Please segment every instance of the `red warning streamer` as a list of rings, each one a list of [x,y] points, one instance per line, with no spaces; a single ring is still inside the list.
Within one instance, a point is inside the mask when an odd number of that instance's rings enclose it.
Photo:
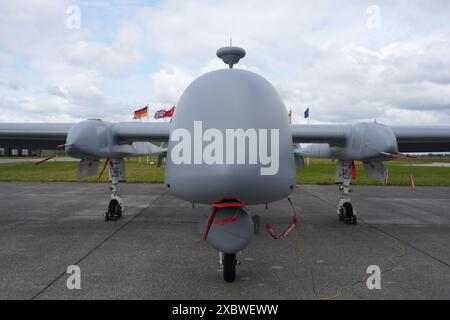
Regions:
[[[296,209],[292,201],[288,196],[287,198],[289,202],[292,207],[294,213],[291,222],[285,230],[280,234],[275,233],[273,229],[270,224],[266,224],[265,226],[267,231],[268,231],[269,235],[271,235],[273,239],[277,240],[285,237],[293,230],[297,223]]]
[[[273,229],[270,224],[267,224],[265,225],[266,229],[273,239],[278,240],[283,238],[287,236],[293,229],[296,225],[297,223],[297,219],[295,215],[294,215],[291,222],[285,230],[280,234],[275,233]]]
[[[100,182],[102,176],[109,162],[109,158],[107,158],[101,171],[97,179],[97,182]]]
[[[357,174],[355,162],[356,161],[352,160],[352,165],[351,163],[352,171],[352,180],[358,179],[357,178]]]
[[[236,214],[232,216],[221,220],[216,220],[214,221],[214,225],[224,225],[235,222],[237,219],[237,214]]]
[[[52,156],[47,157],[39,161],[35,162],[35,165],[39,165],[48,161],[49,160],[50,160],[56,157],[56,155],[52,155]],[[61,149],[65,148],[66,145],[64,144],[59,144],[61,145],[57,145],[56,148]]]
[[[54,158],[56,156],[54,155],[47,157],[35,163],[35,165],[39,165],[45,162]]]
[[[243,202],[240,202],[234,199],[228,198],[224,198],[224,200],[234,200],[232,201],[226,202],[222,202],[214,203],[213,206],[212,210],[208,218],[208,220],[205,229],[203,240],[206,240],[208,234],[213,221],[215,225],[225,225],[236,221],[237,219],[237,213],[233,216],[226,218],[222,220],[214,221],[215,215],[218,208],[233,207],[241,207],[247,205]]]
[[[384,186],[388,185],[389,173],[388,169],[385,170],[384,182]]]
[[[411,172],[409,176],[410,182],[410,188],[413,192],[415,190],[415,186],[414,182],[413,175]]]

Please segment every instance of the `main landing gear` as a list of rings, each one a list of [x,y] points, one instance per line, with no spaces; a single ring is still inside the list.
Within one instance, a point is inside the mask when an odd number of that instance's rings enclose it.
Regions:
[[[111,195],[111,199],[108,206],[108,210],[105,214],[105,221],[113,221],[117,220],[121,218],[124,211],[124,204],[120,194],[119,182],[124,180],[125,172],[124,159],[109,159],[110,178],[112,183],[111,189],[112,193]]]
[[[336,167],[336,182],[338,183],[339,189],[340,197],[337,209],[337,213],[340,221],[342,221],[347,224],[357,224],[357,219],[355,210],[353,208],[350,198],[350,192],[352,192],[350,187],[352,179],[352,166],[354,166],[354,162],[347,160],[338,160]]]

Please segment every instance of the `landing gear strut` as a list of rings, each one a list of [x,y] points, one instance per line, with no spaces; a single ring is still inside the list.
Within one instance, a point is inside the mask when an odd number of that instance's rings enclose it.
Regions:
[[[350,198],[350,192],[352,192],[350,187],[352,179],[352,161],[346,160],[338,160],[336,167],[336,181],[339,185],[339,189],[340,197],[337,209],[337,213],[340,221],[342,221],[347,224],[357,224],[356,212],[353,208]]]
[[[124,168],[124,164],[123,159],[110,159],[109,164],[110,173],[110,177],[112,184],[111,189],[112,193],[111,195],[111,199],[108,206],[108,210],[105,214],[105,221],[113,221],[117,220],[121,218],[124,211],[124,206],[123,201],[120,194],[119,182],[125,178],[123,178],[125,173]]]

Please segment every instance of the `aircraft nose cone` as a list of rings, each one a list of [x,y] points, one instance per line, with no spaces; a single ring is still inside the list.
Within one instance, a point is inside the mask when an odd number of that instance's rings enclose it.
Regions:
[[[387,131],[386,133],[385,142],[385,146],[384,148],[386,153],[397,154],[398,152],[398,146],[397,141],[395,136],[391,131]]]
[[[392,143],[388,145],[386,149],[386,152],[390,153],[395,154],[398,152],[398,148],[396,143]]]
[[[75,157],[79,157],[87,150],[83,150],[83,146],[82,142],[83,140],[88,141],[86,138],[85,133],[82,129],[78,128],[73,128],[75,129],[70,130],[66,141],[65,153],[70,156]],[[79,127],[84,127],[81,123]]]

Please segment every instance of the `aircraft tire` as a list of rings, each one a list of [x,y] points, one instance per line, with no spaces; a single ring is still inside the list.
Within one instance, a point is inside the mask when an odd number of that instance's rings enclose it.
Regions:
[[[223,277],[226,282],[232,282],[235,280],[236,272],[236,254],[234,253],[232,254],[224,253],[223,258]]]
[[[106,221],[111,220],[115,220],[119,219],[122,215],[122,211],[121,207],[119,203],[116,199],[111,199],[108,206],[108,211],[106,215],[105,219]],[[107,216],[108,219],[106,219]]]
[[[348,224],[357,224],[357,220],[356,217],[353,212],[353,208],[351,203],[349,202],[347,202],[343,204],[344,218],[345,223]]]

